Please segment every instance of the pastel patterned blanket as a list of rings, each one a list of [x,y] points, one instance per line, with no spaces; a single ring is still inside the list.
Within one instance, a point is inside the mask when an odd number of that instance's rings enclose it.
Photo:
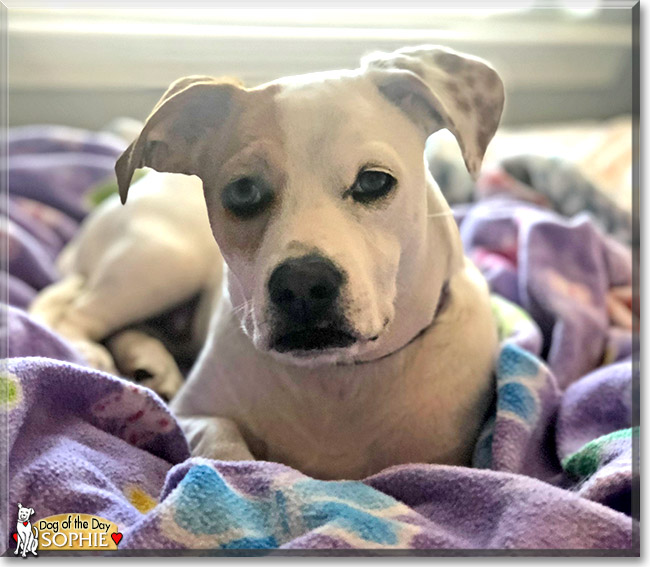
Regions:
[[[17,501],[35,508],[34,519],[71,512],[95,514],[117,523],[124,535],[119,553],[146,549],[226,551],[252,553],[296,549],[335,553],[392,549],[450,553],[454,550],[522,549],[613,550],[618,554],[638,555],[638,525],[634,494],[639,481],[633,451],[638,439],[637,381],[629,293],[632,265],[630,249],[603,233],[589,217],[564,218],[550,210],[512,199],[514,182],[505,172],[489,181],[502,184],[500,194],[455,209],[466,249],[485,274],[494,292],[493,307],[503,341],[495,370],[498,400],[477,444],[472,468],[419,464],[396,466],[362,481],[318,482],[284,465],[266,462],[233,463],[192,458],[180,429],[159,398],[146,389],[87,367],[80,355],[62,340],[30,319],[23,310],[38,290],[57,277],[53,260],[92,206],[89,189],[111,177],[113,162],[125,143],[108,135],[44,127],[10,131],[8,306],[3,330],[9,354],[0,379],[1,407],[9,466],[9,490],[3,522],[4,544],[10,548]]]

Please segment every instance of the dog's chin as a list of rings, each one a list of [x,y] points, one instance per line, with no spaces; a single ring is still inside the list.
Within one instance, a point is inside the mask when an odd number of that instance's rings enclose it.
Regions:
[[[285,364],[303,367],[312,367],[332,365],[349,364],[353,363],[359,352],[359,345],[356,343],[348,347],[342,348],[333,348],[313,350],[297,350],[281,352],[270,348],[267,352],[277,360]]]
[[[271,344],[271,348],[279,353],[294,352],[313,352],[330,350],[335,349],[344,349],[354,344],[358,340],[349,332],[337,327],[331,327],[317,328],[306,328],[296,329],[277,335],[273,340]]]
[[[313,366],[331,364],[339,364],[352,361],[359,350],[361,341],[349,331],[333,327],[328,328],[312,328],[293,330],[275,335],[270,341],[268,347],[268,352],[278,359],[291,364],[302,366]]]

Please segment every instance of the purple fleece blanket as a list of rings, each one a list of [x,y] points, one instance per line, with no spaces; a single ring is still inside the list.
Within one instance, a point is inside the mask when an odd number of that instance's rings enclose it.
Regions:
[[[90,208],[87,191],[95,183],[111,178],[114,160],[125,144],[110,136],[55,127],[36,127],[11,131],[9,137],[8,298],[5,332],[10,352],[0,379],[9,465],[9,492],[2,526],[5,546],[12,548],[17,501],[36,509],[32,520],[63,513],[93,513],[115,522],[124,535],[119,550],[274,550],[281,549],[344,550],[374,549],[465,550],[616,550],[616,554],[639,555],[638,530],[633,498],[638,479],[631,449],[639,433],[632,400],[638,399],[631,358],[636,355],[631,331],[611,309],[617,291],[631,284],[631,251],[601,232],[588,217],[562,218],[553,212],[513,199],[505,175],[501,195],[455,209],[466,249],[485,274],[493,290],[493,308],[502,341],[496,368],[497,401],[476,446],[473,468],[420,464],[398,465],[362,481],[326,482],[315,480],[285,466],[267,462],[234,463],[190,458],[187,444],[173,417],[154,393],[119,378],[90,369],[66,342],[32,321],[23,310],[38,290],[57,278],[54,259]]]

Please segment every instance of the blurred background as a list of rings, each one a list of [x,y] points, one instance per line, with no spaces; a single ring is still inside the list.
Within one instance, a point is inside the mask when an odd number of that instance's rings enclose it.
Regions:
[[[338,9],[12,9],[9,13],[10,126],[36,122],[52,122],[97,129],[115,116],[129,114],[144,118],[167,85],[180,76],[191,74],[235,75],[251,86],[283,76],[321,70],[356,67],[362,54],[376,49],[391,50],[410,44],[429,43],[441,44],[488,59],[499,69],[507,85],[508,102],[503,124],[509,125],[580,119],[603,119],[632,111],[631,9],[598,9],[593,1],[594,8],[520,8],[508,10]]]
[[[58,124],[89,129],[103,129],[119,116],[143,120],[171,81],[188,74],[234,75],[250,86],[283,76],[321,70],[356,67],[362,54],[378,49],[385,50],[423,43],[441,44],[485,58],[499,70],[506,84],[507,99],[501,132],[490,149],[503,156],[511,147],[536,153],[561,155],[579,164],[589,163],[584,172],[610,192],[613,199],[629,210],[631,203],[632,14],[631,8],[603,8],[598,1],[565,3],[546,1],[543,9],[534,2],[521,2],[513,9],[245,9],[10,9],[9,14],[9,125]],[[612,156],[601,156],[594,167],[593,151],[614,147]]]

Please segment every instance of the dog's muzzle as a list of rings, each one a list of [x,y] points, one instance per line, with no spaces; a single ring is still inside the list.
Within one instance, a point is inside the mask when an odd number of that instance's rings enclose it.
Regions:
[[[268,281],[268,289],[270,300],[275,312],[277,330],[271,342],[271,348],[279,352],[321,350],[347,347],[356,341],[355,337],[347,331],[338,309],[338,302],[344,277],[340,270],[329,260],[317,254],[312,254],[302,257],[289,259],[276,267]]]

